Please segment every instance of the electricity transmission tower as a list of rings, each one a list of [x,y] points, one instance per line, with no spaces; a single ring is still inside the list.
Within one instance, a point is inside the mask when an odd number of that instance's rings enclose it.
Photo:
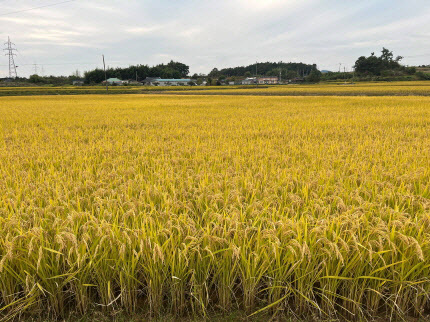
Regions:
[[[16,56],[17,55],[13,52],[17,50],[12,46],[15,46],[15,44],[11,42],[9,37],[8,36],[8,41],[5,43],[4,44],[8,47],[3,50],[7,51],[6,56],[9,56],[9,78],[16,78],[17,76],[16,66],[14,60],[14,56]]]

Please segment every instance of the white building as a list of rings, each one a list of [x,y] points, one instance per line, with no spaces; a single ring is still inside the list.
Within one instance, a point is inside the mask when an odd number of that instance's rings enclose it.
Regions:
[[[257,82],[257,81],[256,77],[249,77],[243,80],[242,81],[242,85],[249,85],[256,84]]]
[[[123,81],[117,78],[108,78],[106,82],[110,85],[122,85],[123,83]],[[103,83],[105,83],[104,81]]]
[[[167,86],[185,86],[189,85],[189,82],[191,82],[191,79],[156,79],[150,83],[152,84],[150,85]]]
[[[278,84],[279,82],[279,80],[277,76],[262,76],[257,78],[258,84]]]

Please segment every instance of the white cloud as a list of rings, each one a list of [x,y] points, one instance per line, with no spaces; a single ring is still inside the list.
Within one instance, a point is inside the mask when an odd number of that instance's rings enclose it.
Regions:
[[[131,34],[139,35],[143,35],[152,33],[160,29],[160,27],[158,26],[152,26],[150,27],[138,27],[126,28],[125,31]]]
[[[22,55],[16,58],[32,62],[57,64],[51,72],[59,74],[78,68],[89,68],[85,66],[62,64],[77,61],[98,61],[102,53],[111,64],[126,65],[139,63],[152,65],[174,59],[182,61],[190,65],[191,72],[209,72],[214,66],[219,68],[249,64],[257,61],[300,61],[318,64],[320,68],[333,68],[340,62],[351,67],[357,57],[379,51],[383,45],[398,54],[408,57],[406,63],[429,63],[429,58],[423,55],[429,51],[425,46],[428,41],[430,26],[430,12],[426,0],[418,0],[408,3],[396,0],[362,1],[354,3],[336,0],[319,1],[279,0],[221,0],[216,2],[187,0],[181,1],[96,0],[88,1],[78,0],[64,4],[0,17],[0,39],[6,39],[10,35]],[[0,13],[22,10],[47,4],[43,0],[3,1]],[[0,66],[8,63],[4,56],[0,61]]]

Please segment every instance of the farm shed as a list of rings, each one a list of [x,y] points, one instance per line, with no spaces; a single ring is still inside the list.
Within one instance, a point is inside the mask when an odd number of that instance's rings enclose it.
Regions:
[[[106,82],[110,85],[122,85],[123,83],[123,81],[117,78],[108,78]],[[105,83],[104,81],[103,83]]]

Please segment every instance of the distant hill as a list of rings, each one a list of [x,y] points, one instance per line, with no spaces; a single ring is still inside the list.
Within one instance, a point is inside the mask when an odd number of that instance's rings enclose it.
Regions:
[[[246,66],[241,66],[228,68],[224,68],[219,70],[215,68],[209,73],[208,77],[217,77],[224,76],[226,77],[237,76],[241,77],[246,76],[257,75],[278,76],[280,71],[282,72],[282,78],[286,77],[288,74],[302,77],[308,75],[312,70],[317,68],[315,64],[310,64],[290,62],[286,63],[281,61],[282,62],[260,62],[256,63]]]
[[[321,73],[329,73],[333,71],[325,70],[321,70]]]

